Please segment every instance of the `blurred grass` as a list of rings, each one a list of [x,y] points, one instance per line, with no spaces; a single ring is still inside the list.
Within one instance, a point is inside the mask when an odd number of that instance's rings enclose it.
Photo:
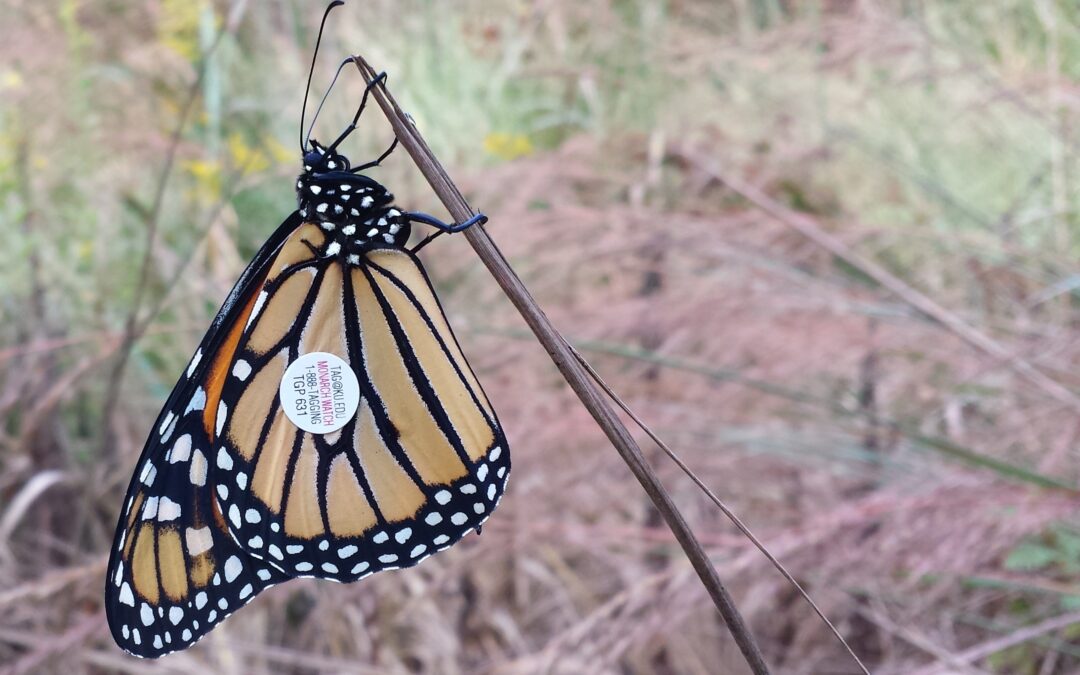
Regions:
[[[795,237],[687,163],[679,148],[702,151],[836,235],[1075,391],[1079,388],[1077,95],[1080,78],[1080,6],[1065,0],[951,1],[569,0],[370,0],[337,10],[315,80],[320,93],[339,57],[358,50],[389,73],[391,86],[477,206],[492,216],[490,230],[561,327],[601,350],[597,366],[797,571],[877,672],[910,672],[1063,611],[1077,586],[1077,554],[1060,535],[1075,530],[1078,411],[1066,408],[890,297],[850,264]],[[272,591],[194,650],[162,664],[134,664],[118,655],[101,629],[79,638],[76,650],[56,638],[98,618],[100,575],[91,565],[105,552],[120,494],[150,422],[242,264],[292,208],[299,104],[319,12],[296,0],[117,3],[110,0],[0,0],[0,229],[6,241],[0,272],[0,522],[11,524],[0,550],[0,663],[43,672],[176,670],[225,672],[342,671],[361,663],[383,672],[737,672],[739,661],[633,484],[530,343],[512,339],[521,325],[457,240],[426,249],[433,276],[514,444],[517,479],[486,533],[414,571],[340,589],[300,582]],[[741,599],[778,672],[854,672],[822,630],[685,481],[671,472],[668,479]],[[990,673],[1068,673],[1080,668],[1074,626],[978,661]],[[147,280],[138,278],[157,187],[185,101],[201,65],[206,69],[165,191]],[[134,346],[108,434],[100,428],[120,333],[133,310],[150,328]],[[412,209],[437,211],[437,205],[405,158],[395,157],[376,173]],[[363,86],[348,70],[318,121],[319,138],[336,134]],[[374,157],[391,139],[386,122],[371,113],[350,143],[351,158]],[[64,477],[33,499],[18,496],[50,469]],[[1038,547],[1054,551],[1050,563],[1029,564]]]

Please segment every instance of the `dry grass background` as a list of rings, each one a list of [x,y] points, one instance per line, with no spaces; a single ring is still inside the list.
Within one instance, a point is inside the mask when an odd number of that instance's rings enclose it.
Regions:
[[[1080,117],[1080,12],[1071,0],[596,0],[353,1],[335,15],[321,72],[352,50],[390,72],[390,84],[474,203],[493,217],[488,229],[551,316],[613,385],[749,523],[822,605],[874,672],[1055,674],[1080,671],[1080,523],[1076,520],[1080,417],[1080,307],[1077,124]],[[443,238],[424,252],[448,312],[501,417],[514,452],[515,472],[507,497],[483,533],[411,571],[386,573],[349,587],[303,580],[271,589],[192,649],[155,663],[128,659],[109,640],[101,604],[104,561],[121,495],[151,420],[244,261],[292,207],[297,112],[320,4],[286,0],[216,1],[1,0],[0,29],[0,661],[5,672],[377,673],[739,673],[746,668],[673,540],[630,476],[461,239]],[[777,673],[851,673],[856,669],[792,590],[684,478],[655,452],[653,459],[740,603]],[[861,255],[1005,350],[995,357],[923,314],[860,267]],[[721,178],[735,177],[840,242],[827,251],[734,190]],[[404,156],[376,173],[411,208],[438,212],[437,203]],[[181,109],[216,30],[229,31],[209,61],[159,206],[153,206]],[[373,112],[350,149],[353,160],[374,154],[390,139],[387,123]],[[319,122],[324,137],[336,132],[359,92],[355,78],[342,85]],[[148,327],[113,382],[129,316]],[[152,228],[149,276],[138,274]]]

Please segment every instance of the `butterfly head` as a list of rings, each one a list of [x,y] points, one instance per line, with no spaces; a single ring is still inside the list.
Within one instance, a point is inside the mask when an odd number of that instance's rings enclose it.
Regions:
[[[333,149],[328,149],[312,138],[310,142],[310,149],[304,153],[304,165],[305,173],[317,174],[338,171],[349,171],[351,167],[348,158]]]

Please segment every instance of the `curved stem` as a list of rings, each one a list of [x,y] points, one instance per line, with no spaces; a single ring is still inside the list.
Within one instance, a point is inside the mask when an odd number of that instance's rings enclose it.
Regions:
[[[767,674],[769,670],[759,647],[699,541],[655,473],[646,461],[640,448],[575,356],[567,341],[551,323],[482,226],[465,229],[465,237],[522,316],[570,386],[600,426],[669,526],[704,585],[751,669],[756,675]],[[475,214],[418,132],[385,87],[378,87],[372,92],[392,125],[396,135],[456,222],[465,222]],[[355,62],[365,77],[373,77],[376,72],[361,56],[355,56]]]

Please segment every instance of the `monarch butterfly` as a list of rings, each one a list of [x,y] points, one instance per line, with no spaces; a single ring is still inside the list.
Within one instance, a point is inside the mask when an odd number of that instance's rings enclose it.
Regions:
[[[298,206],[255,255],[225,301],[159,415],[138,462],[121,511],[107,571],[105,612],[116,644],[134,655],[153,658],[188,647],[266,587],[303,575],[350,583],[378,571],[412,566],[478,528],[496,507],[511,469],[507,445],[494,410],[461,351],[415,251],[440,232],[456,232],[486,219],[481,215],[452,226],[427,215],[399,210],[385,187],[360,172],[378,165],[396,147],[397,139],[377,160],[355,167],[336,148],[354,130],[373,87],[385,81],[384,73],[369,82],[351,124],[328,146],[300,132],[304,169],[297,182]],[[407,245],[412,223],[432,225],[439,231],[410,250]],[[340,0],[327,6],[316,43],[309,86],[326,18]]]

